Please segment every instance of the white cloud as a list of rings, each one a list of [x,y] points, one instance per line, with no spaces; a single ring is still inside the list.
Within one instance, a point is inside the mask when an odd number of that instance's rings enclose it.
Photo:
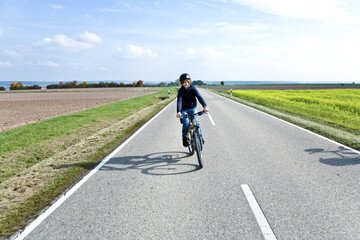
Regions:
[[[57,9],[62,9],[65,7],[62,5],[55,4],[50,6],[52,7],[50,8]]]
[[[295,1],[282,0],[221,0],[224,2],[232,2],[248,6],[271,14],[278,15],[283,17],[299,19],[311,19],[329,22],[343,23],[348,24],[360,24],[360,18],[351,16],[351,15],[345,8],[345,2],[341,0],[293,0]]]
[[[221,52],[216,50],[216,49],[209,47],[205,47],[207,48],[189,48],[187,51],[188,54],[194,58],[201,58],[212,59],[212,60],[216,59],[220,59],[224,57],[225,56],[224,53]]]
[[[226,63],[231,66],[238,65],[230,71],[240,70],[239,73],[245,76],[249,79],[260,80],[264,79],[269,80],[280,80],[313,81],[350,81],[360,74],[357,65],[360,52],[359,39],[356,35],[351,38],[347,39],[342,42],[336,40],[330,41],[325,41],[327,37],[315,36],[298,37],[292,40],[268,42],[262,45],[250,46],[233,47],[231,53],[231,60]]]
[[[141,6],[144,4],[137,4],[134,2],[129,1],[125,2],[126,1],[120,1],[118,4],[119,6],[115,8],[109,7],[111,8],[105,8],[101,9],[101,12],[116,13],[120,13],[132,11],[135,12],[141,12],[145,9]]]
[[[124,58],[130,59],[137,58],[153,58],[157,57],[157,54],[153,52],[149,49],[144,48],[139,46],[133,45],[129,45],[124,49],[120,49],[122,48],[116,49],[120,52],[123,53]]]
[[[105,67],[102,66],[98,69],[101,71],[106,71],[109,70]]]
[[[101,12],[116,13],[121,13],[125,12],[125,10],[116,8],[105,8],[101,9]]]
[[[201,23],[199,27],[187,28],[185,28],[177,30],[177,32],[183,33],[185,34],[192,35],[196,34],[197,35],[201,35],[210,33],[213,29],[213,26],[211,24],[205,23]]]
[[[4,50],[3,52],[6,56],[16,59],[21,59],[22,57],[22,55],[14,50]]]
[[[290,62],[289,63],[295,66],[300,64],[314,71],[318,71],[321,70],[330,72],[342,67],[348,69],[354,68],[358,61],[358,57],[360,53],[360,48],[358,44],[358,39],[350,39],[346,40],[342,43],[332,42],[324,42],[324,40],[320,38],[308,38],[302,37],[284,47],[278,49],[278,52],[286,56]]]
[[[42,66],[54,67],[58,67],[61,65],[55,62],[49,61],[46,62],[39,62],[38,64]]]
[[[100,43],[102,40],[99,36],[93,33],[85,32],[84,34],[80,35],[83,40],[87,42],[94,43]]]
[[[225,36],[229,36],[234,37],[236,33],[240,33],[256,32],[261,31],[268,30],[272,28],[272,24],[264,24],[254,23],[246,25],[229,23],[230,22],[219,22],[214,24],[208,23],[203,23],[198,27],[181,29],[176,32],[178,32],[190,35],[203,35],[213,33],[219,34],[217,33],[221,32],[221,34],[229,34]]]
[[[246,32],[253,31],[270,29],[272,25],[268,24],[260,24],[256,23],[249,25],[237,25],[226,22],[220,22],[215,24],[215,25],[220,31],[231,32],[231,33],[238,32]]]
[[[10,67],[13,65],[9,62],[4,62],[0,61],[0,67]]]
[[[94,45],[90,43],[86,42],[78,41],[70,38],[63,34],[59,34],[52,37],[53,38],[47,37],[37,43],[36,45],[49,47],[51,49],[58,49],[58,48],[71,51],[79,51],[92,48]]]

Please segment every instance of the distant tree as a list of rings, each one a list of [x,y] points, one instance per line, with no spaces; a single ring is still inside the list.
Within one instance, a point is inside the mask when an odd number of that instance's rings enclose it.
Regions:
[[[71,88],[72,86],[72,82],[65,82],[63,86],[65,88]]]
[[[56,89],[61,87],[57,84],[50,84],[52,85],[47,85],[46,89]]]
[[[195,80],[194,82],[193,80],[193,85],[197,85],[201,86],[202,85],[207,85],[205,84],[204,83],[204,82],[200,80]]]
[[[118,84],[117,83],[112,81],[109,86],[110,87],[118,87]]]
[[[168,84],[165,82],[161,82],[157,85],[160,87],[164,87]]]
[[[98,87],[96,83],[88,83],[87,88],[94,88]]]
[[[136,82],[134,80],[133,85],[134,88],[136,86]]]
[[[105,87],[105,83],[102,81],[101,81],[96,85],[99,87]]]
[[[137,87],[142,87],[144,84],[142,80],[139,80],[136,84]]]
[[[221,85],[225,85],[225,82],[223,81],[221,81]]]
[[[38,85],[34,85],[30,86],[25,86],[24,89],[40,89],[42,88]]]
[[[38,85],[34,85],[30,86],[28,85],[24,86],[21,82],[15,83],[15,82],[10,85],[10,90],[26,89],[40,89],[42,88]]]
[[[13,82],[10,86],[10,90],[13,90],[24,89],[24,87],[22,83],[20,82],[17,83]]]
[[[18,85],[17,83],[13,82],[10,86],[11,91],[12,90],[16,90]]]
[[[120,87],[124,87],[125,85],[124,81],[123,83],[122,81],[120,84]]]
[[[5,87],[2,87],[1,85],[0,90],[1,91],[5,91]]]
[[[181,80],[177,79],[173,82],[171,82],[166,86],[173,87],[181,86],[180,81]]]
[[[19,89],[24,89],[24,84],[23,86],[22,82],[19,81],[18,83],[19,87]]]

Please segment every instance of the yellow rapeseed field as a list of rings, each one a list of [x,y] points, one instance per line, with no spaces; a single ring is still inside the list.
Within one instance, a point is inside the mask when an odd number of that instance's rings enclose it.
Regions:
[[[264,105],[299,115],[314,119],[316,119],[336,127],[347,130],[357,135],[360,135],[360,89],[334,89],[330,90],[236,90],[232,92],[234,96],[252,101]]]

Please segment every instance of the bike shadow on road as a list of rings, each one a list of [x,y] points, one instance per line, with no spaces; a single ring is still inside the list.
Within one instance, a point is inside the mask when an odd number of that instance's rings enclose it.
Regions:
[[[177,152],[165,152],[151,153],[146,155],[140,156],[132,156],[114,157],[109,160],[100,170],[107,171],[117,171],[136,170],[140,170],[143,174],[160,176],[184,174],[194,172],[200,170],[200,166],[185,161],[189,156],[189,152]]]
[[[306,149],[305,152],[309,152],[311,154],[325,154],[331,156],[328,158],[320,158],[319,160],[321,163],[333,166],[344,166],[355,165],[360,164],[360,154],[359,154],[344,147],[340,146],[337,150],[327,151],[325,150],[320,148]]]

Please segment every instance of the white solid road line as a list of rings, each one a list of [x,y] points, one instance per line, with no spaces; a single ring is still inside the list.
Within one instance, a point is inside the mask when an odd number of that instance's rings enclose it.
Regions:
[[[258,203],[250,188],[247,184],[242,184],[241,187],[244,193],[251,208],[260,228],[265,239],[266,240],[276,240],[276,237],[273,232],[271,228]]]
[[[151,122],[166,109],[175,101],[173,101],[170,103],[158,113],[151,119],[147,122],[130,137],[111,153],[106,157],[91,171],[80,181],[61,197],[43,213],[38,217],[29,225],[25,229],[22,233],[15,238],[15,240],[21,240],[25,238],[29,234],[39,225],[51,214],[64,202],[77,190],[94,174],[106,163],[117,153],[126,145]]]
[[[207,115],[208,115],[211,122],[214,127],[215,125],[215,123],[210,114],[211,113],[207,113]]]

